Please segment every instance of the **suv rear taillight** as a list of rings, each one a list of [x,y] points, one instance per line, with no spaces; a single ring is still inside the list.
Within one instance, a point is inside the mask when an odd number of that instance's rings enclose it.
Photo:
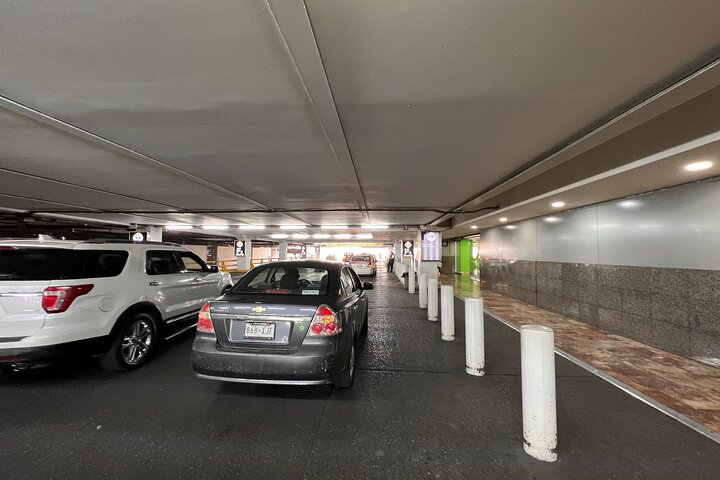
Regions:
[[[43,291],[42,308],[48,313],[60,313],[66,311],[71,305],[75,298],[86,294],[92,290],[94,286],[93,284],[83,284],[85,285],[65,286],[58,286],[48,287]]]
[[[325,305],[321,305],[317,309],[308,331],[308,335],[313,336],[332,336],[340,333],[341,327],[338,316],[331,308]]]
[[[210,312],[210,304],[206,303],[199,312],[197,326],[197,331],[204,333],[215,333],[214,330],[213,321]]]

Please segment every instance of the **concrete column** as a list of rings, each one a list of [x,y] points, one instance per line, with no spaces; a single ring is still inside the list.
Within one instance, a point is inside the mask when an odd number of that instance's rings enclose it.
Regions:
[[[428,321],[438,321],[438,278],[427,278],[427,290],[428,312]]]
[[[147,240],[149,241],[158,242],[162,242],[163,232],[163,228],[159,226],[151,226],[148,230]]]
[[[287,260],[287,242],[283,241],[279,242],[279,252],[278,256],[279,260]]]
[[[485,375],[484,327],[483,304],[483,298],[467,298],[465,301],[465,326],[466,348],[466,372],[471,375],[481,376]]]
[[[454,339],[455,328],[454,321],[454,290],[452,285],[441,285],[441,339],[447,341],[453,341]]]
[[[251,270],[252,250],[252,240],[245,236],[241,237],[237,239],[245,242],[245,256],[243,257],[237,256],[237,269],[241,271]]]
[[[422,272],[419,276],[419,307],[424,309],[427,308],[427,295],[428,291],[427,284],[427,275]]]
[[[408,291],[411,295],[415,293],[415,273],[413,269],[408,267],[407,271],[408,275]]]
[[[552,329],[538,325],[523,325],[521,329],[521,364],[523,431],[524,450],[530,455],[542,461],[553,462],[557,460],[557,429],[556,406],[555,366],[554,357],[554,333]]]

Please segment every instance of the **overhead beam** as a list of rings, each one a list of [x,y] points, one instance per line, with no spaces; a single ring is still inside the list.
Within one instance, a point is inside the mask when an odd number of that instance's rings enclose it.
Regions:
[[[304,0],[267,0],[268,6],[304,88],[321,124],[334,157],[345,177],[352,187],[356,202],[363,213],[367,222],[371,223],[367,210],[367,204],[339,114],[332,90],[306,7]]]

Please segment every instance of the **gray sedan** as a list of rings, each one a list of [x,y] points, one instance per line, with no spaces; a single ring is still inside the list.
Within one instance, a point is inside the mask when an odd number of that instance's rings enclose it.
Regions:
[[[193,346],[193,368],[199,378],[238,382],[295,385],[333,384],[340,388],[349,388],[353,385],[358,341],[368,332],[368,299],[365,291],[374,288],[371,282],[362,283],[354,271],[343,263],[320,261],[288,261],[265,264],[252,270],[225,295],[205,305],[200,312],[196,337]]]

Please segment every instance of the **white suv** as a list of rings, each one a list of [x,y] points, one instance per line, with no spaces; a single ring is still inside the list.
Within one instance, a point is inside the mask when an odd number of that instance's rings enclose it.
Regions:
[[[24,367],[80,353],[99,354],[101,367],[113,370],[128,370],[141,366],[151,358],[160,340],[194,327],[199,309],[208,301],[219,296],[233,285],[230,275],[208,266],[195,254],[179,245],[167,243],[137,243],[106,241],[0,240],[0,366]]]

